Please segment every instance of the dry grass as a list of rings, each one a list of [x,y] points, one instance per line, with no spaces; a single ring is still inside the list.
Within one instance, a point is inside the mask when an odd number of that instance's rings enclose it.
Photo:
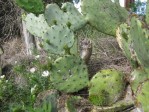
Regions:
[[[89,65],[88,64],[89,72],[92,76],[93,75],[98,71],[102,69],[104,69],[113,68],[123,72],[127,74],[129,74],[131,70],[130,66],[128,61],[119,47],[115,38],[107,36],[107,37],[100,38],[102,37],[96,38],[89,38],[92,40],[93,44],[93,51]],[[20,38],[14,38],[14,39],[4,43],[3,47],[4,49],[4,53],[1,57],[3,64],[2,66],[4,66],[7,64],[13,63],[19,59],[26,56],[27,57],[24,43],[22,41]],[[81,39],[81,36],[80,37]]]
[[[0,0],[0,29],[1,27],[0,32],[0,43],[6,42],[8,40],[15,37],[15,36],[20,34],[20,30],[21,24],[20,26],[21,20],[21,10],[15,5],[13,1],[15,0]]]
[[[1,67],[2,65],[2,67],[8,64],[12,64],[16,62],[15,61],[19,60],[18,59],[26,56],[25,48],[24,44],[21,39],[22,38],[15,38],[11,39],[11,40],[4,43],[3,45],[4,53],[1,57],[2,63]]]
[[[106,69],[111,68],[116,69],[123,72],[124,73],[128,74],[129,72],[130,74],[131,69],[128,61],[119,47],[117,42],[115,38],[111,37],[106,37],[102,38],[99,38],[93,39],[93,52],[89,65],[89,71],[91,75],[95,74],[97,72],[102,69]]]

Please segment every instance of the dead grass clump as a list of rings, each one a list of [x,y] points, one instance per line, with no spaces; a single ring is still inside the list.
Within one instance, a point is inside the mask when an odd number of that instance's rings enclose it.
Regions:
[[[102,69],[108,69],[113,68],[123,72],[127,74],[130,73],[131,69],[128,61],[124,55],[122,51],[119,47],[117,42],[115,38],[108,37],[104,38],[99,38],[93,39],[93,52],[90,63],[89,64],[89,68],[88,66],[90,74],[93,75],[97,72]]]
[[[15,37],[15,36],[20,34],[20,29],[21,17],[21,13],[19,8],[14,4],[13,0],[0,0],[0,44],[6,41],[7,40],[8,40]]]
[[[2,65],[0,66],[4,66],[8,64],[11,64],[16,63],[14,62],[18,60],[18,58],[25,57],[26,55],[25,47],[24,44],[20,38],[15,38],[11,40],[6,42],[3,44],[4,54],[3,53],[1,57]]]

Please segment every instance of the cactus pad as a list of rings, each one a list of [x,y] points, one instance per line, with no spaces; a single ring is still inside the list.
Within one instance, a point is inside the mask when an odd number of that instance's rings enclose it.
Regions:
[[[58,5],[54,4],[51,4],[47,5],[45,12],[45,16],[46,20],[50,26],[55,25],[65,25],[63,26],[67,25],[68,27],[69,28],[74,31],[82,27],[86,24],[86,22],[84,18],[77,10],[74,6],[73,4],[69,3],[65,3],[62,5],[62,9],[60,9]]]
[[[46,21],[45,20],[43,13],[42,15],[41,13],[38,17],[31,13],[29,15],[28,13],[24,20],[26,25],[26,27],[30,33],[38,37],[43,37],[43,36],[45,32],[46,31],[47,31],[49,27]]]
[[[76,106],[79,101],[80,99],[81,101],[81,97],[77,96],[71,96],[67,99],[66,104],[65,102],[67,112],[77,112]]]
[[[109,106],[116,102],[121,96],[124,90],[125,86],[125,84],[123,80],[123,74],[113,69],[108,69],[106,70],[102,70],[95,75],[91,80],[89,86],[90,86],[89,91],[89,99],[94,105],[105,106]]]
[[[83,61],[80,57],[78,57],[71,55],[66,55],[68,56],[61,57],[57,59],[54,63],[52,68],[51,81],[52,82],[54,87],[60,91],[62,91],[68,93],[76,92],[88,85],[88,73],[87,68]]]
[[[19,6],[25,10],[25,11],[34,13],[35,14],[40,14],[44,12],[44,5],[42,0],[15,0],[18,6]]]
[[[51,53],[58,54],[64,54],[66,51],[66,49],[70,49],[73,46],[74,42],[74,33],[68,29],[68,27],[60,25],[56,25],[52,26],[44,33],[43,38],[43,45],[44,49]]]
[[[146,16],[145,20],[148,25],[149,23],[149,1],[147,0],[146,12]]]
[[[149,66],[149,60],[148,62],[149,58],[149,32],[145,29],[141,27],[143,27],[141,23],[137,18],[133,17],[131,20],[130,35],[131,39],[132,37],[133,47],[137,56],[137,58],[139,62],[144,68],[148,68]]]
[[[120,7],[120,5],[116,3],[114,3],[110,0],[81,0],[82,5],[81,7],[83,15],[84,15],[89,23],[101,32],[111,35],[115,36],[116,30],[119,25],[127,19],[128,15],[128,13],[124,8]]]
[[[138,90],[136,98],[138,103],[141,103],[141,106],[143,110],[143,112],[148,112],[149,108],[149,99],[148,101],[149,95],[149,80],[147,80],[141,84],[139,90]],[[137,103],[137,105],[138,105],[138,104]]]
[[[125,24],[121,24],[117,30],[116,33],[117,41],[124,54],[125,54],[127,58],[130,62],[133,67],[135,68],[139,65],[137,65],[137,61],[134,50],[132,46],[132,44],[130,36],[130,28],[127,24],[123,23]]]
[[[131,76],[133,80],[131,83],[131,87],[134,93],[138,92],[137,91],[138,86],[148,78],[148,73],[145,71],[141,69],[135,69],[131,74]]]
[[[34,105],[37,109],[40,109],[40,112],[47,112],[45,111],[52,112],[57,112],[58,111],[57,106],[57,100],[59,97],[58,91],[54,90],[46,90],[48,91],[44,91],[38,94],[36,101]]]
[[[93,110],[90,112],[128,112],[130,108],[130,111],[133,106],[134,106],[134,102],[130,101],[125,101],[121,100],[123,101],[119,101],[115,103],[111,106],[105,107],[94,106]]]

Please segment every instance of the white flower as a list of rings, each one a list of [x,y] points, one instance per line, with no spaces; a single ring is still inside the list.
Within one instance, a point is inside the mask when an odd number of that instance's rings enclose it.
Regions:
[[[3,75],[1,76],[0,77],[2,79],[6,78],[5,77],[5,75]]]
[[[131,77],[131,81],[134,81],[136,77],[135,75]]]
[[[33,67],[33,68],[30,69],[30,72],[33,73],[37,70]]]
[[[17,61],[15,61],[15,64],[17,64]]]
[[[49,76],[50,75],[49,71],[43,71],[42,76],[45,77]]]
[[[51,61],[51,57],[47,57],[50,59]]]
[[[39,59],[40,55],[38,55],[36,56],[35,57],[36,60]]]
[[[33,85],[35,86],[31,88],[31,93],[33,94],[36,90],[37,85]]]

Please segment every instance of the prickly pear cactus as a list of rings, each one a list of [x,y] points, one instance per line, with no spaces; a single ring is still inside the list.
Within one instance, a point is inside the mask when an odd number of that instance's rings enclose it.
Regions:
[[[133,47],[136,54],[137,58],[139,62],[144,68],[148,68],[149,66],[149,60],[148,62],[149,58],[149,32],[145,29],[143,28],[142,24],[137,18],[133,17],[131,20],[130,35],[131,38],[133,43]]]
[[[119,25],[123,22],[126,21],[127,17],[128,17],[128,13],[124,8],[120,7],[120,5],[116,3],[114,3],[110,0],[81,0],[81,5],[82,3],[81,7],[83,15],[84,15],[89,23],[101,32],[111,35],[115,36],[116,30]]]
[[[131,74],[131,83],[130,84],[132,89],[134,93],[136,93],[139,85],[145,81],[149,76],[147,72],[141,69],[135,69]]]
[[[29,32],[34,35],[38,37],[41,37],[43,39],[42,46],[44,49],[51,53],[58,54],[63,54],[66,52],[67,48],[68,50],[73,46],[74,42],[74,34],[67,26],[59,25],[54,25],[50,27],[48,26],[47,22],[46,22],[43,14],[40,14],[38,17],[31,13],[29,14],[27,14],[27,15],[24,20],[25,20],[26,26]]]
[[[134,105],[134,103],[130,101],[119,101],[115,103],[111,106],[105,107],[94,106],[92,111],[90,112],[130,112],[131,109]]]
[[[146,12],[146,16],[145,20],[148,25],[149,23],[149,0],[147,0]]]
[[[73,32],[69,30],[67,26],[57,25],[53,25],[55,26],[52,26],[44,33],[43,38],[43,44],[42,44],[44,49],[51,53],[58,54],[65,54],[67,51],[67,49],[69,53],[69,49],[73,46],[74,40],[74,34]]]
[[[54,4],[51,4],[47,5],[45,12],[45,17],[48,24],[48,25],[52,26],[53,25],[62,25],[66,26],[64,25],[69,26],[67,27],[74,31],[82,27],[86,24],[86,22],[84,18],[77,10],[74,6],[73,4],[69,3],[64,3],[62,6],[61,10],[58,5]]]
[[[42,0],[15,0],[15,1],[17,4],[19,6],[25,10],[25,11],[34,13],[35,14],[40,14],[44,12],[44,5]]]
[[[52,112],[57,112],[58,111],[57,106],[57,100],[59,96],[58,91],[54,90],[46,90],[48,91],[44,91],[38,94],[36,101],[34,105],[38,112],[39,109],[39,112],[47,112],[45,111]]]
[[[24,20],[26,25],[26,27],[30,33],[38,37],[43,37],[44,33],[49,29],[49,27],[46,21],[45,20],[44,15],[42,14],[38,15],[38,17],[35,15],[31,13],[29,14],[27,14]]]
[[[103,106],[109,106],[116,102],[122,95],[123,91],[124,91],[125,85],[123,78],[123,74],[113,69],[109,69],[105,70],[102,70],[96,74],[95,75],[91,80],[89,86],[89,99],[94,105]]]
[[[65,102],[67,112],[77,112],[77,110],[75,106],[76,106],[79,101],[80,99],[81,101],[81,97],[77,96],[71,96],[67,99],[66,104]]]
[[[83,61],[80,57],[78,57],[71,55],[66,55],[66,56],[58,58],[54,63],[52,67],[51,76],[52,77],[50,77],[54,87],[60,91],[62,91],[66,93],[69,93],[76,92],[88,85],[88,73],[87,68]]]
[[[148,101],[149,95],[149,80],[147,80],[143,82],[139,87],[138,91],[137,92],[136,98],[137,102],[136,100],[137,104],[135,105],[138,105],[142,107],[143,111],[144,112],[148,112],[149,108],[149,99]]]
[[[134,68],[138,67],[137,63],[137,60],[135,54],[135,53],[132,47],[132,42],[130,36],[130,27],[125,23],[123,24],[121,24],[118,28],[116,32],[116,38],[119,45],[123,52],[126,56],[127,58],[130,62],[133,68],[134,66]]]

